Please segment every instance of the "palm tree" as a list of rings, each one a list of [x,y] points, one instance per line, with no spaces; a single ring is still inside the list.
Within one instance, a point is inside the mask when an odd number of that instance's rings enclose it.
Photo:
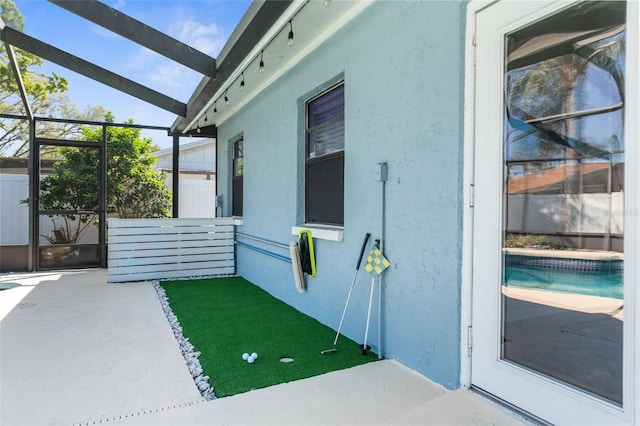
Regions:
[[[568,36],[565,42],[572,48],[553,46],[552,51],[565,50],[564,54],[538,60],[534,63],[508,70],[505,77],[506,122],[505,127],[505,157],[508,166],[511,161],[533,161],[525,169],[545,168],[553,160],[563,160],[562,165],[579,164],[585,159],[610,162],[621,153],[620,138],[615,134],[603,141],[595,141],[585,135],[586,117],[617,111],[621,118],[621,109],[624,104],[625,26],[619,25],[596,32],[585,33],[580,37]],[[579,167],[564,167],[568,171],[565,181],[565,204],[559,230],[567,232],[580,231],[583,209],[581,205],[582,175]],[[589,109],[589,102],[585,87],[605,74],[615,83],[616,95],[600,101],[611,105]],[[610,218],[600,218],[606,223],[610,223]]]

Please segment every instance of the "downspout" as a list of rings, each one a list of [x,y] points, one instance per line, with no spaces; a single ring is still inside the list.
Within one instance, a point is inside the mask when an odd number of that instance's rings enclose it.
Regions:
[[[380,251],[384,254],[385,232],[385,190],[388,171],[388,166],[386,162],[379,163],[379,179],[381,183],[381,208],[380,231]],[[384,357],[383,352],[383,335],[382,331],[383,325],[383,286],[383,272],[378,277],[379,281],[378,292],[378,316],[379,314],[378,323],[378,343],[379,347],[378,352],[378,358],[381,359]]]

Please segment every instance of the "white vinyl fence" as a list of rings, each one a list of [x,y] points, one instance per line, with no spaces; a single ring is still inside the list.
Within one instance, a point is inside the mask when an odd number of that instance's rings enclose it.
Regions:
[[[563,232],[613,234],[623,235],[624,195],[621,191],[610,194],[598,193],[574,194],[516,194],[508,196],[508,219],[509,231],[555,233]]]
[[[233,218],[192,219],[108,219],[108,282],[141,281],[145,280],[235,274],[234,243],[234,227]]]
[[[179,187],[179,217],[184,218],[211,218],[216,216],[215,197],[216,199],[216,183],[215,179],[207,180],[189,179],[189,175],[181,175]],[[167,187],[173,189],[173,182],[169,176],[166,181]]]
[[[27,245],[29,233],[29,214],[28,206],[20,201],[29,198],[29,177],[25,174],[0,174],[0,245]],[[185,178],[180,181],[180,195],[179,215],[183,218],[210,218],[216,216],[215,199],[215,180],[194,180]],[[52,234],[55,225],[47,216],[43,216],[40,221],[40,244],[48,244],[44,236]],[[97,227],[90,226],[78,242],[85,244],[96,244],[98,238]],[[168,183],[172,183],[169,178]]]
[[[0,174],[0,245],[27,245],[29,236],[29,210],[27,204],[21,204],[21,200],[29,198],[29,175],[7,174]]]
[[[28,245],[29,233],[29,210],[28,205],[20,202],[29,198],[29,176],[22,174],[0,174],[0,246]],[[62,221],[61,217],[50,218],[46,215],[41,215],[39,221],[39,244],[44,245],[50,244],[45,237],[52,236],[55,229],[61,227]],[[90,225],[80,237],[77,242],[81,244],[98,244],[98,230],[96,226]]]

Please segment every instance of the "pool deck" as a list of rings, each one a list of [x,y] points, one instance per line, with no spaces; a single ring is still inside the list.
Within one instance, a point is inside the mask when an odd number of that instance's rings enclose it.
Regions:
[[[503,253],[522,256],[545,257],[559,259],[569,259],[590,260],[601,261],[624,260],[624,254],[619,252],[594,250],[563,250],[543,249],[521,248],[504,248]]]
[[[526,424],[523,419],[488,400],[466,389],[449,391],[393,360],[387,360],[207,402],[197,391],[151,282],[107,285],[106,270],[82,270],[61,272],[0,275],[0,283],[17,283],[21,286],[0,291],[0,424],[13,426],[114,424],[119,425],[208,425],[277,424],[281,425],[362,424],[511,425]]]

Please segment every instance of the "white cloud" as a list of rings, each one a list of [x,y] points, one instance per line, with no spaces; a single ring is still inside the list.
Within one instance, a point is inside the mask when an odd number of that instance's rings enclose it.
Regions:
[[[130,79],[182,101],[186,101],[201,79],[201,75],[177,63],[163,57],[143,47],[138,47],[132,51],[125,61],[127,68],[133,72],[127,75]],[[211,56],[216,57],[226,42],[228,37],[227,30],[221,30],[221,26],[214,22],[204,24],[197,21],[197,19],[204,20],[204,16],[197,16],[197,9],[186,7],[182,4],[173,8],[168,26],[162,29],[162,24],[155,28],[182,42]],[[117,0],[123,4],[125,0]],[[195,3],[201,6],[200,2]]]
[[[186,101],[200,80],[202,76],[178,63],[163,57],[145,48],[140,47],[129,57],[126,64],[130,72],[125,73],[126,77],[141,84],[182,101]]]
[[[141,60],[148,72],[145,77],[154,87],[160,87],[175,93],[179,99],[188,98],[202,77],[201,75],[174,62],[162,63],[158,61],[150,62],[151,58],[146,54],[138,56],[137,60]],[[174,20],[167,33],[182,42],[211,56],[216,57],[224,45],[227,39],[227,35],[221,33],[219,26],[215,23],[203,24],[184,16]]]
[[[146,76],[153,86],[160,86],[166,88],[175,88],[182,89],[185,85],[184,83],[186,71],[182,65],[175,63],[170,63],[168,64],[164,64],[153,68],[152,72],[148,72]],[[194,83],[191,81],[188,87],[193,87]]]
[[[164,57],[143,47],[139,47],[129,56],[126,65],[131,72],[127,74],[128,78],[147,86],[166,93],[168,91],[179,93],[183,96],[187,96],[190,94],[182,94],[183,90],[188,89],[192,90],[196,85],[189,69],[178,63]],[[200,81],[197,77],[195,81]]]
[[[155,67],[154,62],[158,60],[158,54],[146,48],[142,47],[137,48],[133,49],[126,62],[128,68],[135,70],[141,70]]]
[[[124,37],[100,26],[91,24],[89,28],[93,33],[102,38],[107,39],[123,39],[124,41]]]
[[[222,48],[227,39],[227,35],[222,34],[217,24],[213,23],[207,25],[199,23],[192,19],[185,19],[175,22],[169,30],[169,33],[175,38],[190,46],[195,48],[209,55],[216,56]]]
[[[113,7],[115,9],[121,9],[125,7],[126,5],[126,4],[125,0],[116,0]]]

